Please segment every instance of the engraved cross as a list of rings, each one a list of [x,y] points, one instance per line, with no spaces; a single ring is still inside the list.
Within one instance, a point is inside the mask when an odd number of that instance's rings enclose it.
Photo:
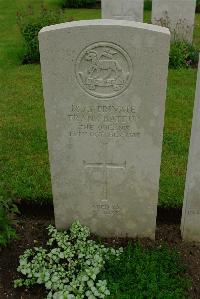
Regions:
[[[116,163],[108,162],[107,159],[107,149],[106,145],[108,144],[104,144],[105,148],[104,147],[105,155],[105,162],[87,163],[89,162],[83,161],[83,164],[85,168],[101,168],[103,172],[103,191],[104,197],[102,201],[108,201],[108,169],[125,169],[126,167],[126,161],[125,161],[121,163]]]

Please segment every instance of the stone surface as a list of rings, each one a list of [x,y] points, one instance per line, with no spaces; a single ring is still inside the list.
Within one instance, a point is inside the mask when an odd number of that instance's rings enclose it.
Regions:
[[[144,0],[101,0],[102,18],[105,19],[114,19],[131,20],[139,22],[143,22],[143,14]]]
[[[182,221],[181,225],[182,235],[183,239],[187,241],[195,241],[200,242],[200,65],[199,63],[196,91],[196,96],[194,105],[193,118],[191,137],[190,144],[188,163],[186,181],[184,199],[183,209],[182,214]]]
[[[161,25],[169,28],[171,32],[172,39],[176,39],[185,40],[191,42],[193,38],[193,31],[195,16],[196,0],[153,0],[152,5],[152,24]]]
[[[154,238],[156,217],[161,155],[166,87],[168,59],[170,36],[168,29],[155,26],[127,21],[105,20],[72,22],[43,28],[39,35],[47,129],[56,225],[59,228],[66,228],[76,219],[89,226],[93,232],[103,236],[139,236]]]

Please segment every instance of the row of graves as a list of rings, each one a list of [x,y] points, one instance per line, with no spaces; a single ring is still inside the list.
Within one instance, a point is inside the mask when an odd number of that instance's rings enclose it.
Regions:
[[[152,24],[153,24],[169,28],[170,30],[172,39],[184,40],[190,42],[192,41],[193,30],[195,17],[196,0],[152,0],[152,13],[151,20]],[[107,19],[117,19],[132,20],[138,22],[143,22],[144,0],[102,0],[102,18]]]
[[[93,233],[108,237],[148,237],[154,240],[155,234],[164,120],[169,54],[171,36],[168,28],[143,23],[143,2],[139,0],[102,0],[102,20],[78,21],[49,26],[42,29],[39,34],[41,60],[47,131],[56,227],[60,229],[68,228],[75,219],[89,227]],[[199,72],[194,110],[193,123],[181,226],[183,240],[200,242],[200,79]],[[195,0],[153,0],[152,19],[155,23],[166,15],[173,20],[183,18],[190,30],[188,40],[192,39],[195,9]]]

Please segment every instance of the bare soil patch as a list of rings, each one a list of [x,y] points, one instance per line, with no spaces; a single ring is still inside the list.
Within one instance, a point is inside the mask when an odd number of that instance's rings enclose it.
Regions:
[[[45,290],[40,286],[29,289],[22,288],[14,289],[12,281],[18,277],[17,268],[19,255],[23,253],[25,249],[35,246],[42,246],[47,240],[47,232],[46,228],[50,223],[54,225],[53,211],[52,206],[46,206],[22,205],[20,209],[22,214],[18,217],[18,223],[16,226],[17,232],[20,238],[14,241],[8,246],[0,250],[0,298],[3,299],[9,298],[14,299],[41,299],[45,298]],[[186,275],[192,280],[192,287],[188,290],[189,294],[189,298],[196,299],[200,299],[200,246],[190,243],[182,242],[180,231],[180,223],[181,211],[173,209],[159,209],[158,216],[156,236],[156,240],[152,241],[148,239],[140,239],[141,244],[146,248],[150,248],[160,246],[163,242],[167,243],[170,248],[175,249],[180,252],[183,262],[187,267]],[[137,240],[125,238],[127,239],[105,239],[105,243],[125,246],[129,241],[134,242]]]

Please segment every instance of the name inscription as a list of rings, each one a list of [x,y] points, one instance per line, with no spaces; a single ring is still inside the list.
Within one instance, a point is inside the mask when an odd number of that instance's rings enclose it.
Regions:
[[[70,124],[69,136],[74,137],[80,136],[103,137],[129,137],[127,138],[136,137],[136,138],[140,137],[140,133],[137,128],[136,124],[139,117],[134,106],[102,105],[85,106],[83,105],[72,105],[70,113],[67,116],[68,123]]]

